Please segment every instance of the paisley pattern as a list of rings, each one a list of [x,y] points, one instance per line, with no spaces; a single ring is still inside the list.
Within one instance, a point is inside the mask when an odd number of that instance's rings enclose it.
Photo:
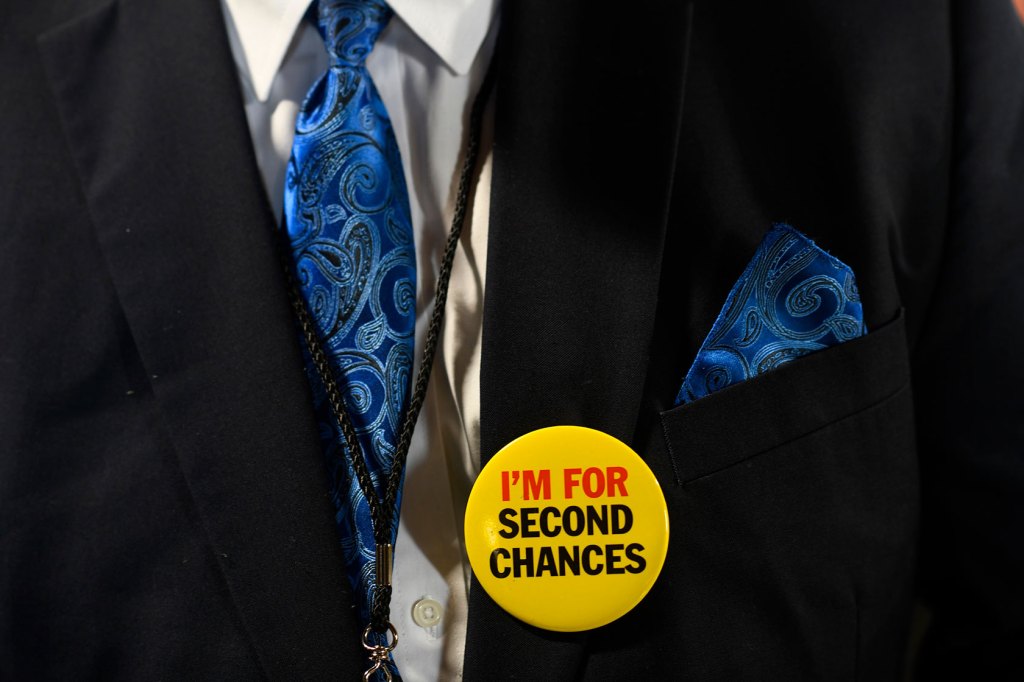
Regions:
[[[852,270],[840,261],[823,251],[804,235],[788,225],[776,225],[764,238],[750,263],[728,296],[725,305],[687,374],[676,399],[676,405],[689,402],[771,370],[815,351],[850,340],[866,333],[861,304]]]
[[[363,62],[393,12],[378,0],[320,0],[317,24],[330,56],[330,69],[312,88],[300,110],[285,187],[284,220],[297,279],[331,363],[334,376],[345,393],[348,408],[379,495],[391,466],[399,423],[408,405],[413,358],[416,278],[414,248],[408,199],[399,152],[389,118]],[[343,439],[326,401],[325,390],[307,356],[306,363],[329,470],[339,535],[362,621],[368,622],[372,597],[374,543],[368,505],[345,457]],[[392,529],[392,543],[397,536],[397,523]]]

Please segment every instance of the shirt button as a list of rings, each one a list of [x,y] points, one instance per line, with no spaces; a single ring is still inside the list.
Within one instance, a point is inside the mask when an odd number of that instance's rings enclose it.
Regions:
[[[414,622],[419,626],[423,628],[431,628],[437,625],[441,622],[443,615],[443,607],[438,601],[430,597],[423,597],[415,602],[412,609],[412,614]]]

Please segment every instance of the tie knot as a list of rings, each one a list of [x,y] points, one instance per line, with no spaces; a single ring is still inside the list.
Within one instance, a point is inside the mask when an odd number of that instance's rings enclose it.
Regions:
[[[393,12],[383,0],[318,0],[318,28],[324,40],[332,65],[361,66],[370,52],[378,36],[392,16]]]

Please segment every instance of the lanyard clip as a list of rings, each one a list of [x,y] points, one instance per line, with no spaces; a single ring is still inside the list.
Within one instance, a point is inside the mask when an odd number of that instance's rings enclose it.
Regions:
[[[388,622],[388,629],[393,640],[388,644],[385,637],[385,645],[373,644],[368,640],[373,626],[367,626],[362,635],[362,643],[368,654],[371,665],[365,672],[363,676],[363,682],[372,682],[375,674],[378,670],[383,672],[386,682],[392,682],[393,677],[388,664],[390,654],[397,645],[398,641],[397,631],[392,624]]]

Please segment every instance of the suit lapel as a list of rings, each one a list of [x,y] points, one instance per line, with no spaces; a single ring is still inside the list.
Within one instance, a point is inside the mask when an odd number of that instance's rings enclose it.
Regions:
[[[267,205],[253,155],[219,3],[202,0],[116,1],[40,37],[40,45],[102,250],[211,547],[243,624],[268,677],[306,680],[329,672],[334,679],[355,679],[363,659],[350,605],[302,363],[273,246],[275,223]]]
[[[627,18],[622,12],[598,11],[588,3],[504,2],[499,48],[500,74],[498,85],[481,382],[483,463],[506,443],[528,431],[558,423],[593,427],[631,443],[638,416],[653,332],[664,236],[681,113],[691,14],[688,3],[671,4],[633,3]],[[495,670],[523,679],[575,679],[580,673],[587,634],[558,634],[531,628],[502,612],[475,581],[471,594],[465,680],[494,679]]]

